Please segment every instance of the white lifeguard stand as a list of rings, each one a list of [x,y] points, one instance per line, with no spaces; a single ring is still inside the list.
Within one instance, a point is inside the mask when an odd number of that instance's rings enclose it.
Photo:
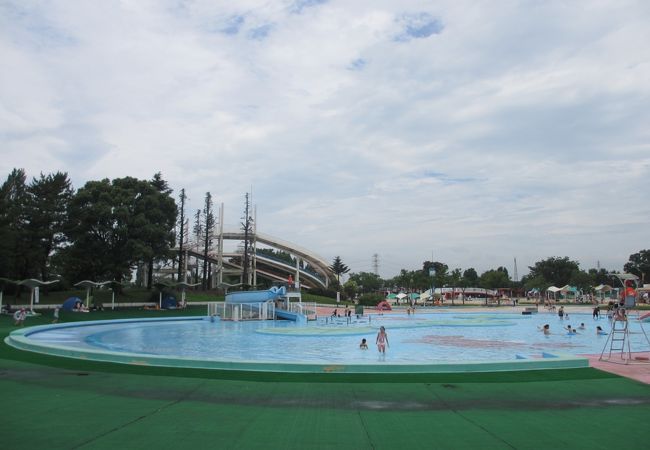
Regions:
[[[612,273],[610,276],[619,280],[622,286],[622,295],[611,317],[611,329],[604,347],[598,360],[620,364],[624,364],[639,363],[646,364],[650,363],[649,359],[634,357],[630,337],[630,333],[637,333],[642,334],[648,347],[646,351],[650,349],[650,341],[643,327],[643,321],[637,311],[635,319],[630,312],[635,308],[637,299],[636,295],[639,279],[636,275],[625,273]],[[630,331],[630,322],[638,323],[640,331]]]

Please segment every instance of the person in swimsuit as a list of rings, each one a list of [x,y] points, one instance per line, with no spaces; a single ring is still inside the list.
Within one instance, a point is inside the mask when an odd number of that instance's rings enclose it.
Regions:
[[[387,345],[389,346],[388,338],[384,326],[381,326],[377,336],[376,341],[377,346],[380,353],[385,354],[386,347]]]
[[[367,350],[368,348],[367,342],[365,338],[363,338],[360,344],[359,348],[363,350]]]
[[[550,328],[549,324],[545,324],[543,327],[539,327],[538,325],[538,329],[544,333],[545,335],[549,335],[550,333]]]
[[[593,310],[592,316],[594,320],[598,320],[600,316],[600,310],[599,306],[596,306]]]

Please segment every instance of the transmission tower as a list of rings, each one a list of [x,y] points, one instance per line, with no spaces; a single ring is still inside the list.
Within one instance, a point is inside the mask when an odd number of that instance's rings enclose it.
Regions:
[[[514,261],[514,281],[516,282],[520,281],[518,279],[518,276],[517,261],[515,256]]]
[[[379,256],[376,252],[374,255],[373,253],[373,259],[372,263],[374,274],[378,276],[379,274]]]

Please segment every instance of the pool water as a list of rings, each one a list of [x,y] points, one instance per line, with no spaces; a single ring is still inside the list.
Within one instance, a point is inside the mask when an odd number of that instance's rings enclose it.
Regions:
[[[556,354],[601,354],[608,336],[595,334],[598,324],[608,333],[611,327],[607,319],[594,320],[590,315],[572,314],[570,320],[560,320],[556,315],[542,314],[533,315],[468,313],[444,313],[420,314],[413,316],[391,315],[366,317],[349,324],[342,319],[333,324],[320,321],[301,325],[287,321],[231,322],[227,321],[193,320],[120,322],[79,326],[47,328],[28,334],[29,340],[76,349],[95,349],[112,352],[219,361],[356,364],[426,364],[446,362],[510,360],[520,357],[535,357],[545,352]],[[638,322],[630,322],[632,351],[649,351],[649,346]],[[385,326],[390,346],[383,357],[378,354],[375,344],[375,340],[379,326]],[[576,335],[568,335],[564,328],[569,324],[577,328],[583,321],[585,328]],[[545,335],[537,328],[546,323],[550,325],[551,335]],[[359,344],[363,337],[368,341],[369,350],[359,350]]]

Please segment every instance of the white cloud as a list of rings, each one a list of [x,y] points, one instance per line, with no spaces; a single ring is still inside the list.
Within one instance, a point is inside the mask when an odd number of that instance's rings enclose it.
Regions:
[[[392,277],[401,268],[415,269],[432,255],[454,267],[476,267],[479,272],[518,260],[520,275],[537,260],[558,254],[580,260],[585,268],[601,265],[620,270],[629,255],[648,245],[647,208],[643,195],[650,186],[650,90],[649,9],[639,2],[600,1],[580,4],[539,2],[490,4],[472,2],[360,1],[209,1],[129,2],[4,3],[0,10],[0,56],[8,70],[0,71],[0,172],[23,166],[29,175],[67,169],[78,188],[87,180],[128,175],[147,179],[160,170],[175,190],[185,187],[191,200],[189,211],[199,208],[206,190],[226,206],[226,224],[238,223],[246,190],[253,188],[260,230],[307,247],[329,259],[338,254],[354,271],[371,270],[372,254],[379,253],[381,274]]]

